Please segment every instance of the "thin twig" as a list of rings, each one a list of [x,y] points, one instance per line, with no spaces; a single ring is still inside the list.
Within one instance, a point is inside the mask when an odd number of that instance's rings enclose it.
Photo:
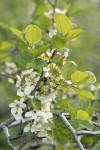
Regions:
[[[0,129],[1,131],[4,126],[8,126],[13,122],[16,120],[12,117],[5,122],[0,125]]]
[[[21,123],[21,121],[19,119],[18,121],[14,121],[13,123],[8,126],[8,128],[14,127],[20,125]],[[25,120],[24,118],[23,124],[29,122],[33,120],[32,118],[26,118]]]
[[[35,135],[34,135],[28,139],[20,146],[18,150],[22,150],[23,147],[30,141],[34,139],[36,139]]]
[[[4,77],[13,79],[16,84],[17,78],[11,75],[4,72],[0,72],[0,76],[3,76]]]
[[[8,144],[10,149],[13,150],[17,150],[12,144],[10,140],[10,134],[9,136],[8,128],[5,126],[3,126],[3,131],[7,139]]]
[[[77,131],[77,135],[100,135],[100,131],[89,131],[84,130],[80,131]]]

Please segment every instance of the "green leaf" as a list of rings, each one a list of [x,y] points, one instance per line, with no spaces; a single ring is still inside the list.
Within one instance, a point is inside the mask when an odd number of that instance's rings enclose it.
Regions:
[[[52,47],[55,48],[57,48],[58,50],[62,50],[61,49],[66,47],[66,43],[65,39],[62,38],[57,35],[56,35],[51,39],[52,43]]]
[[[66,78],[64,79],[69,80],[71,78],[71,74],[73,74],[77,69],[77,64],[76,63],[72,61],[69,61],[65,63],[62,68],[61,71],[63,78]]]
[[[83,129],[85,128],[91,131],[94,129],[94,125],[89,121],[91,120],[78,120],[79,124],[80,124],[80,128]]]
[[[88,84],[92,84],[96,82],[96,78],[94,74],[93,73],[89,71],[85,71],[84,74],[86,74],[88,76],[88,80],[85,82]]]
[[[82,100],[84,101],[79,101],[74,105],[75,107],[74,106],[75,110],[81,110],[79,109],[84,110],[90,110],[91,108],[91,101],[87,100]]]
[[[100,143],[96,144],[93,148],[93,150],[100,150]]]
[[[1,27],[6,30],[9,31],[9,26],[6,24],[2,22],[0,22],[0,27]]]
[[[88,91],[74,87],[72,87],[74,91],[82,97],[84,98],[93,99],[94,98],[93,94],[89,91]]]
[[[15,35],[22,41],[25,43],[26,43],[26,42],[22,34],[20,33],[22,32],[17,29],[13,27],[10,27],[10,31]]]
[[[78,70],[71,75],[71,79],[73,83],[81,83],[86,81],[88,76],[83,72]]]
[[[94,125],[89,121],[91,120],[82,120],[76,119],[78,120],[75,119],[73,120],[70,121],[70,122],[74,129],[77,130],[87,129],[91,131],[94,129]]]
[[[78,29],[72,29],[74,30],[69,30],[68,34],[67,34],[65,39],[67,40],[65,41],[69,41],[77,37],[85,31]]]
[[[5,50],[11,48],[11,44],[7,41],[1,41],[0,44],[0,50]]]
[[[76,112],[74,108],[75,107],[73,107],[69,104],[68,103],[68,107],[69,115],[70,113],[72,119],[72,117],[75,118]]]
[[[25,30],[26,31],[25,36],[26,40],[31,44],[35,44],[39,42],[41,40],[42,36],[41,30],[38,26],[30,24],[30,25],[27,26]]]
[[[29,65],[27,64],[31,62],[33,58],[32,54],[26,51],[25,52],[21,52],[17,53],[14,57],[14,61],[18,64],[17,65],[23,68],[26,68],[27,65]]]
[[[62,133],[61,130],[57,129],[59,128],[54,128],[56,129],[53,129],[53,134],[54,142],[55,140],[58,144],[63,145],[67,144],[68,140],[68,139],[67,135]]]
[[[56,27],[59,33],[63,34],[67,34],[68,33],[70,29],[71,23],[70,19],[66,16],[62,14],[57,14],[57,12],[54,16],[55,24],[56,22]]]
[[[48,48],[48,46],[46,45],[36,45],[34,50],[30,48],[29,51],[31,54],[32,52],[32,55],[36,58],[40,56],[41,54],[45,53]]]
[[[66,147],[61,145],[57,145],[55,150],[66,150]]]
[[[90,120],[91,118],[91,116],[90,118],[87,112],[82,110],[78,110],[77,113],[77,118],[81,120]]]

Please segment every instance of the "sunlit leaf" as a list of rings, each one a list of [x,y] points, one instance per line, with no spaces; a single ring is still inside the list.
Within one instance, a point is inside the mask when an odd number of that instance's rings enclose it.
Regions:
[[[94,74],[93,73],[89,71],[85,71],[84,74],[86,74],[88,76],[88,80],[85,82],[88,84],[92,84],[96,82],[96,78]]]
[[[74,91],[82,97],[90,99],[93,99],[94,98],[93,94],[89,91],[81,89],[74,87],[72,87]]]
[[[26,43],[26,42],[21,32],[22,31],[20,31],[17,29],[13,27],[10,27],[11,32],[15,35],[21,40],[25,43]]]
[[[90,118],[87,112],[82,110],[78,110],[77,113],[77,118],[81,120],[90,120],[91,118],[91,116]]]
[[[78,70],[71,75],[71,79],[73,83],[80,83],[85,82],[88,78],[88,76],[83,72]]]
[[[37,43],[41,40],[42,36],[41,30],[38,26],[30,24],[30,25],[27,26],[25,30],[25,37],[27,41],[31,44],[36,44]]]
[[[77,69],[77,64],[76,63],[72,61],[67,61],[69,62],[66,62],[63,66],[61,70],[62,76],[66,79],[70,79],[71,78],[71,74],[73,74]]]
[[[11,46],[11,44],[7,41],[1,41],[0,44],[0,50],[5,50],[10,48]]]
[[[85,31],[78,29],[72,29],[74,30],[69,30],[68,34],[67,34],[65,39],[67,40],[65,41],[69,41],[77,37]]]
[[[67,16],[62,14],[57,14],[57,12],[54,16],[55,24],[56,22],[56,27],[59,33],[63,34],[67,34],[69,31],[71,25],[71,21],[70,20]]]

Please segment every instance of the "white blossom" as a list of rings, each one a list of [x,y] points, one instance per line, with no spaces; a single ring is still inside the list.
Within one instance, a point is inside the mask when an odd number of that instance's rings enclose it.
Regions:
[[[32,119],[36,119],[37,117],[42,115],[42,112],[40,111],[35,111],[33,110],[25,113],[25,117],[31,117]]]
[[[48,10],[50,11],[44,13],[45,16],[49,18],[52,18],[53,16],[53,9]],[[62,10],[58,8],[55,8],[55,13],[64,14],[66,14],[67,11],[66,10]]]
[[[34,131],[32,129],[32,123],[27,123],[29,124],[25,127],[24,128],[24,132],[27,132],[32,131],[30,132]]]
[[[5,72],[9,74],[15,74],[18,70],[18,69],[15,63],[13,62],[6,62],[5,65],[6,63],[6,67]]]
[[[51,38],[57,34],[57,30],[55,28],[54,30],[50,30],[49,33],[49,37]]]
[[[48,50],[46,53],[48,57],[51,57],[52,55]]]
[[[26,70],[22,71],[22,75],[28,75],[32,73],[33,69],[28,69],[30,70]]]
[[[16,87],[20,87],[22,83],[22,80],[20,76],[19,75],[15,76],[17,77]]]
[[[18,114],[22,114],[23,111],[21,110],[23,109],[27,106],[25,105],[27,104],[23,103],[23,100],[17,101],[19,100],[15,100],[13,103],[9,104],[9,107],[13,108],[11,110],[12,115],[13,114],[18,113]]]
[[[46,77],[50,77],[50,75],[49,70],[51,69],[44,67],[43,68],[45,78]]]
[[[24,91],[20,91],[22,90],[20,89],[17,90],[17,95],[20,96],[23,101],[27,100],[29,97],[31,99],[35,96],[31,96],[30,94],[34,89],[34,85],[30,86],[25,87]]]
[[[64,57],[68,58],[66,57],[68,57],[68,52],[64,52]]]

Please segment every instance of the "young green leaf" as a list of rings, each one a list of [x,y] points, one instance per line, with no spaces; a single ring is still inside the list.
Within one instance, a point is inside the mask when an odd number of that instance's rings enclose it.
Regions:
[[[27,26],[25,30],[26,32],[25,33],[25,37],[27,41],[31,44],[35,44],[39,42],[41,40],[42,36],[41,30],[38,26],[30,24],[30,25]]]
[[[69,62],[66,62],[63,66],[61,70],[62,75],[64,79],[69,80],[71,78],[71,74],[73,74],[77,69],[77,64],[76,63],[72,61],[67,61]]]
[[[10,31],[15,35],[22,41],[25,43],[26,43],[26,42],[22,34],[20,33],[22,32],[17,29],[13,27],[10,27]]]
[[[91,116],[90,118],[87,112],[82,110],[78,110],[77,113],[77,118],[81,120],[90,120],[91,118]]]
[[[74,91],[78,94],[80,94],[78,95],[84,98],[93,99],[94,98],[93,94],[89,91],[88,91],[74,87],[72,87]]]
[[[5,41],[1,41],[0,44],[0,50],[5,50],[10,48],[11,46],[11,44],[7,41],[3,40]]]
[[[71,75],[71,79],[73,83],[78,83],[76,84],[81,83],[87,81],[88,77],[84,72],[78,70]]]
[[[67,40],[65,41],[69,41],[77,37],[85,31],[78,29],[72,29],[74,30],[69,30],[68,35],[67,34],[65,39]]]
[[[85,82],[88,84],[92,84],[96,82],[96,78],[94,74],[93,73],[89,71],[85,71],[84,74],[88,76],[88,80]]]
[[[54,16],[55,24],[56,22],[56,27],[59,33],[63,34],[67,34],[68,33],[70,29],[71,23],[70,19],[65,15],[63,14],[57,14],[57,12]]]

